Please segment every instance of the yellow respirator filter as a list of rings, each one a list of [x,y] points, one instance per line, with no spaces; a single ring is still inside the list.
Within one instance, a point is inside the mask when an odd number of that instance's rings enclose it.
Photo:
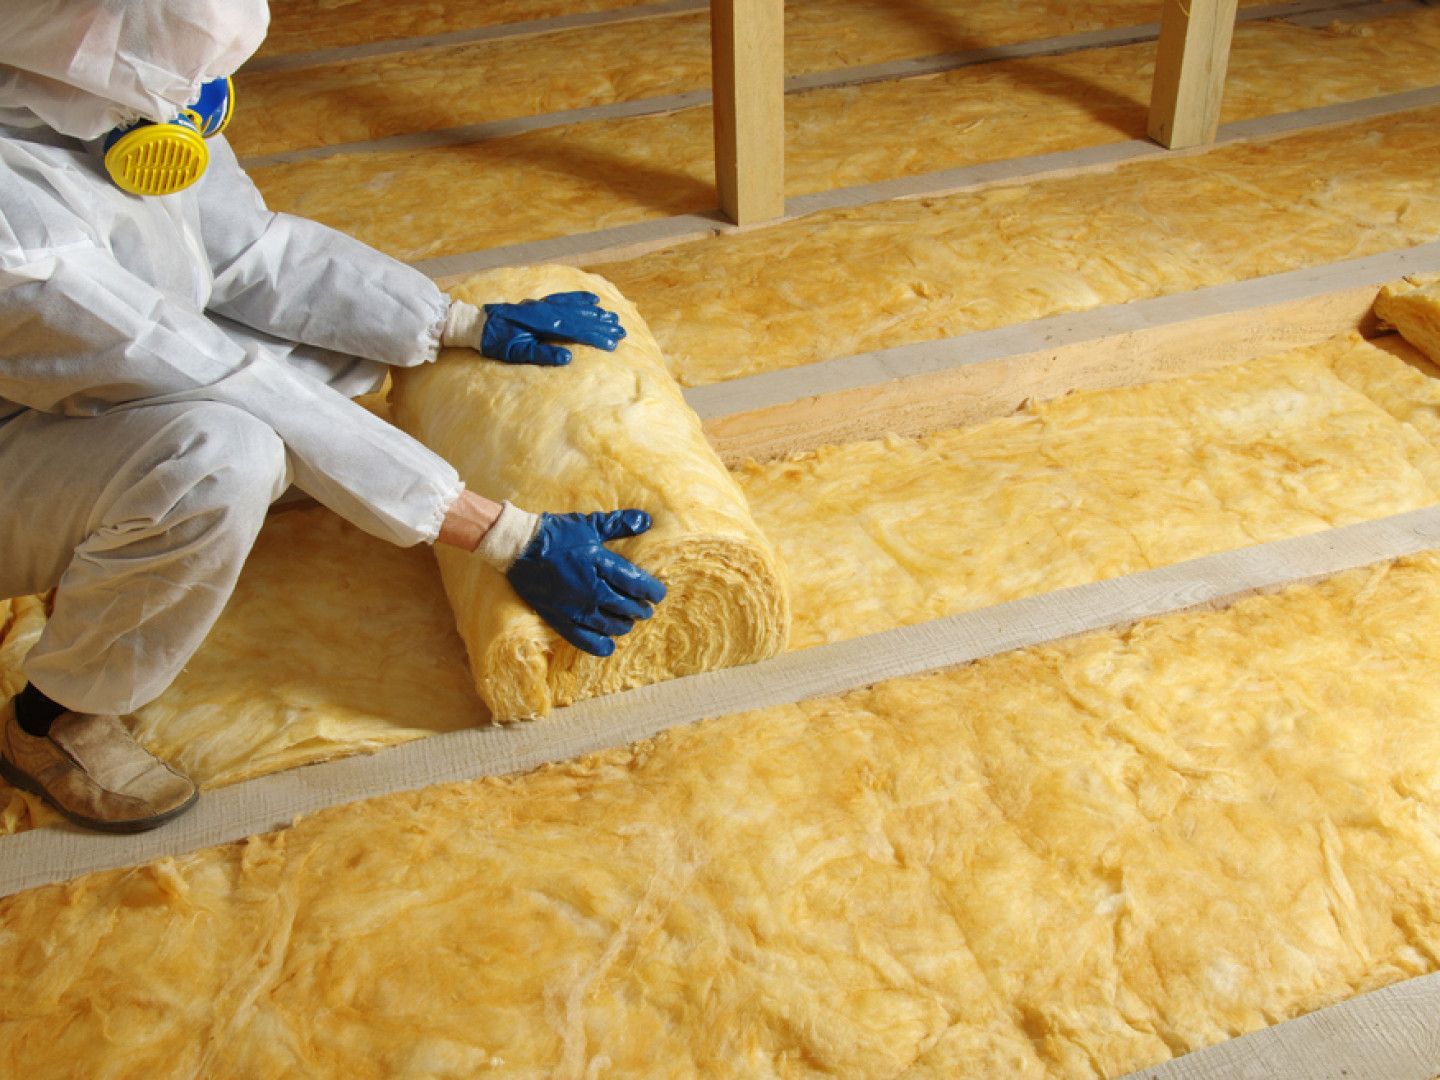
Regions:
[[[211,80],[202,86],[199,99],[168,123],[140,122],[127,128],[114,130],[104,143],[104,164],[111,178],[122,190],[134,195],[168,195],[185,189],[197,181],[209,165],[209,152],[204,140],[224,130],[233,115],[235,97],[232,79],[224,77]]]
[[[209,152],[204,139],[195,128],[185,122],[140,125],[120,136],[105,153],[105,166],[112,179],[124,191],[138,195],[167,195],[183,190],[198,180],[208,166]]]

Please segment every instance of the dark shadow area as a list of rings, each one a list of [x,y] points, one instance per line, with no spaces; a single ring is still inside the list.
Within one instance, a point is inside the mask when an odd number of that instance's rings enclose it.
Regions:
[[[453,158],[460,154],[480,162],[504,159],[536,173],[535,198],[543,198],[543,176],[568,176],[646,209],[671,214],[708,210],[718,205],[712,181],[701,181],[679,169],[643,164],[620,153],[566,139],[568,125],[468,143],[436,147]],[[370,110],[381,116],[394,107],[387,101],[383,85],[356,89],[353,107],[363,112]],[[429,110],[412,114],[408,132],[419,133],[444,128],[450,119],[439,102]],[[428,151],[417,148],[412,153],[418,159]],[[706,164],[706,173],[713,173],[713,165]]]
[[[536,172],[536,197],[541,197],[540,177],[544,175],[567,175],[587,184],[602,188],[617,197],[644,209],[672,215],[713,209],[717,203],[713,182],[699,179],[678,169],[646,164],[625,157],[623,153],[565,141],[562,127],[500,140],[477,142],[458,149],[481,160],[487,155],[501,155]],[[707,156],[704,172],[708,176],[714,169]]]
[[[1045,95],[1078,103],[1097,119],[1129,137],[1145,133],[1149,102],[1135,100],[1092,81],[1061,71],[1034,68],[1031,64],[1014,63],[1007,76],[1013,76],[1015,83]],[[941,44],[941,54],[982,51],[996,47],[992,43],[964,29],[963,15],[941,0],[889,0],[888,11],[895,19],[923,32]],[[1001,62],[998,55],[995,60],[983,63]],[[1033,61],[1043,61],[1044,57],[1035,57]]]

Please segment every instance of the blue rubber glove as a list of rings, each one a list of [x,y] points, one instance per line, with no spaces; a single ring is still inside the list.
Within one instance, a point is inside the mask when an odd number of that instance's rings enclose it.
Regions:
[[[630,509],[586,514],[542,514],[539,531],[505,573],[516,591],[562,638],[585,652],[605,658],[616,649],[612,638],[629,632],[635,620],[649,618],[652,607],[666,596],[666,588],[659,580],[604,546],[605,542],[641,534],[651,527],[651,518],[643,511]]]
[[[599,307],[597,294],[577,291],[552,294],[540,300],[483,305],[486,317],[479,348],[483,355],[506,362],[554,366],[569,364],[572,355],[568,349],[545,343],[540,339],[555,339],[612,351],[626,335],[617,314]]]

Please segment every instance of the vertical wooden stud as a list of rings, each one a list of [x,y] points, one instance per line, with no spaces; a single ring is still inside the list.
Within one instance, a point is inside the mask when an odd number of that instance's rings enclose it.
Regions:
[[[1238,0],[1164,0],[1148,126],[1148,136],[1169,149],[1213,143],[1217,130]]]
[[[718,194],[722,211],[735,223],[743,225],[780,217],[784,215],[784,0],[711,0],[711,9],[715,145]]]

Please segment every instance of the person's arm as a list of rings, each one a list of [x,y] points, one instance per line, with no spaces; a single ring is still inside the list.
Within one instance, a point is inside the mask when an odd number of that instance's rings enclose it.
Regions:
[[[257,188],[241,168],[223,135],[208,140],[212,159],[197,188],[203,242],[214,277],[208,308],[233,320],[278,337],[404,368],[435,359],[451,301],[429,278],[405,264],[321,223],[269,210]]]
[[[178,303],[120,266],[110,252],[96,245],[75,245],[23,265],[0,266],[0,396],[38,410],[90,416],[117,407],[216,383],[246,365],[246,353],[192,306]]]
[[[422,445],[318,381],[295,370],[260,349],[244,350],[195,308],[176,301],[123,269],[105,249],[84,244],[47,255],[34,263],[0,269],[0,397],[42,411],[87,415],[163,401],[208,400],[234,405],[268,424],[288,447],[297,485],[359,528],[401,545],[434,540],[463,486],[453,468]]]
[[[527,301],[476,306],[452,300],[419,271],[323,224],[270,210],[222,137],[216,137],[207,173],[197,187],[206,253],[214,275],[209,309],[253,328],[282,338],[398,366],[415,366],[435,359],[441,345],[469,347],[488,357],[512,363],[551,365],[568,363],[571,353],[556,341],[613,350],[625,334],[615,313],[601,309],[593,293],[569,292]]]

